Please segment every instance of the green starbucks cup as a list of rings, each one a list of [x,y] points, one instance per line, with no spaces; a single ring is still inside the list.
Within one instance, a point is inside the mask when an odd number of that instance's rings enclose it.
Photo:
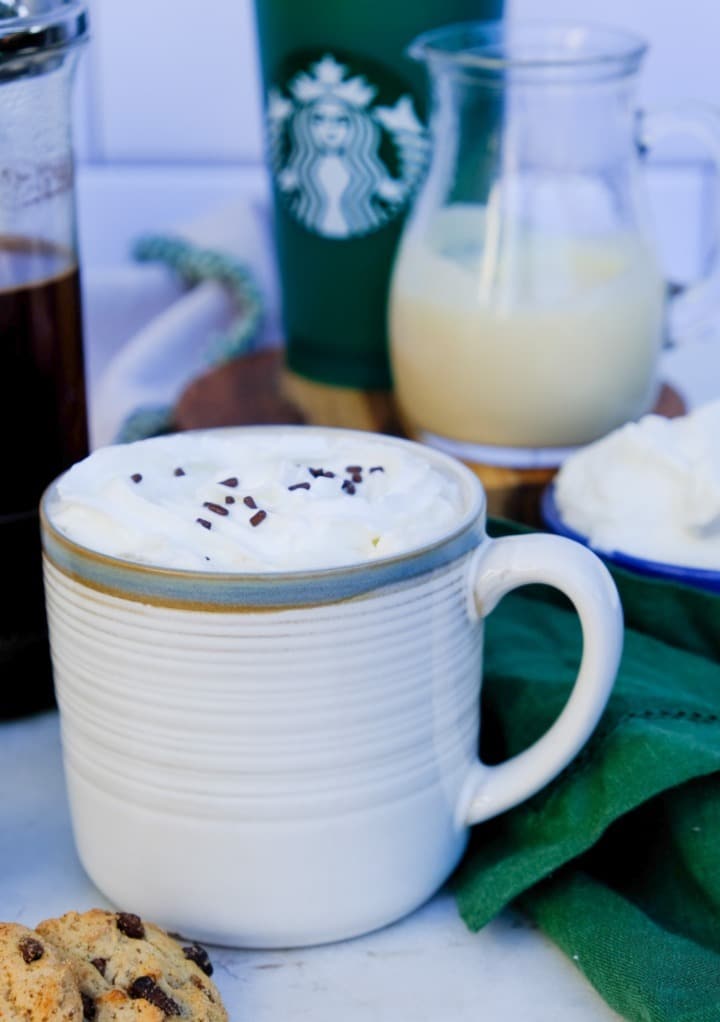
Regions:
[[[406,56],[407,46],[420,32],[449,22],[502,16],[503,0],[364,0],[317,0],[305,5],[293,0],[255,0],[264,94],[267,160],[272,179],[275,241],[282,295],[287,390],[309,420],[325,424],[386,429],[391,417],[391,390],[386,321],[390,272],[404,218],[423,178],[429,158],[429,139],[426,129],[426,85],[422,69]]]

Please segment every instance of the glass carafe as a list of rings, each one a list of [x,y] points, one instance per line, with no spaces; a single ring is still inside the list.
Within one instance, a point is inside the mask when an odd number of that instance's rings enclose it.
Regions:
[[[0,702],[0,719],[47,706],[53,701],[43,596],[38,508],[41,493],[54,477],[88,452],[81,301],[77,255],[72,127],[72,82],[78,54],[89,33],[86,6],[74,0],[14,0],[0,4],[0,385],[0,432],[3,438],[3,481],[0,491],[0,549],[9,599],[0,624],[0,665],[4,682]]]
[[[658,359],[669,326],[667,291],[648,221],[641,154],[657,134],[680,129],[702,135],[717,156],[718,138],[708,119],[691,113],[639,114],[634,101],[637,75],[646,49],[643,41],[616,29],[547,24],[506,25],[479,23],[446,27],[417,38],[410,53],[427,64],[432,88],[432,158],[428,175],[405,227],[393,272],[390,302],[390,346],[395,395],[407,429],[412,435],[474,461],[522,466],[557,465],[568,452],[651,410],[658,396]],[[695,320],[708,311],[702,284],[680,300]],[[475,131],[476,123],[497,125],[492,133]]]

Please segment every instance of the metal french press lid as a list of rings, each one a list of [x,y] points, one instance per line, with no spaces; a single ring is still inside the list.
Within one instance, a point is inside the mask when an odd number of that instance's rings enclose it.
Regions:
[[[0,0],[0,79],[22,75],[43,73],[45,60],[53,54],[59,54],[86,39],[88,31],[88,15],[86,5],[78,0]]]

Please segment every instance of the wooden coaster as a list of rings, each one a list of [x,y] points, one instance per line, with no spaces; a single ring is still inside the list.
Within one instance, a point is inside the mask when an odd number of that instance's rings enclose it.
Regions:
[[[364,390],[332,386],[306,379],[285,369],[282,349],[274,349],[237,358],[196,378],[182,394],[175,409],[174,424],[179,430],[257,423],[300,423],[368,430],[398,435],[402,433],[391,394],[378,390]]]
[[[661,415],[670,418],[677,418],[687,413],[687,406],[685,400],[679,392],[667,384],[663,384],[656,404],[653,410],[655,414]]]
[[[274,349],[240,357],[211,370],[192,381],[181,396],[175,408],[174,425],[179,430],[184,430],[222,426],[258,424],[297,424],[305,421],[300,409],[287,398],[282,390],[281,379],[283,360],[281,351]]]
[[[468,461],[467,465],[475,472],[485,488],[488,502],[488,514],[507,518],[534,526],[541,526],[540,499],[542,492],[557,472],[557,468],[533,469],[520,469],[476,463]],[[653,412],[672,419],[684,415],[687,409],[684,399],[673,387],[663,384]]]
[[[373,431],[400,435],[402,431],[392,394],[383,390],[366,390],[329,385],[308,379],[285,369],[282,375],[282,387],[285,394],[302,412],[307,422],[320,425]]]

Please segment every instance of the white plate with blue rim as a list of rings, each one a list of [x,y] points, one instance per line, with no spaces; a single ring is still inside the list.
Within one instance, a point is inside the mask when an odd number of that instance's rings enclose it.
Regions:
[[[542,493],[540,505],[541,518],[546,528],[550,531],[583,544],[607,562],[630,571],[646,576],[697,587],[712,592],[720,594],[720,571],[657,561],[633,555],[625,551],[600,549],[592,545],[587,538],[565,523],[556,502],[554,484],[551,483]]]

